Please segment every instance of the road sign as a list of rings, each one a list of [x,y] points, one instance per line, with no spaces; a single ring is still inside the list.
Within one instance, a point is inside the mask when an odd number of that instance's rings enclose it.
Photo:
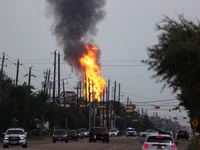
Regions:
[[[192,122],[193,126],[196,127],[199,123],[196,119],[196,117]]]

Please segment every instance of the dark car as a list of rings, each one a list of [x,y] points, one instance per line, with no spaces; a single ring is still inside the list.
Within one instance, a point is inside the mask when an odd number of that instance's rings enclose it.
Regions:
[[[83,132],[79,129],[76,130],[78,137],[79,138],[83,139]]]
[[[71,140],[72,140],[78,141],[78,136],[76,130],[70,130],[66,132],[68,133],[68,139]]]
[[[101,140],[103,142],[109,142],[109,135],[105,128],[101,127],[93,127],[90,129],[89,136],[89,142],[93,142],[91,141],[96,142],[97,140]]]
[[[180,130],[179,131],[177,135],[177,141],[179,138],[186,139],[187,139],[187,141],[189,136],[187,132],[188,131]]]
[[[68,142],[68,135],[66,130],[64,129],[56,129],[53,134],[52,141],[53,139],[53,143],[56,143],[56,141],[63,141]]]
[[[171,133],[167,131],[164,131],[166,130],[159,128],[154,129],[157,131],[158,131],[159,134],[166,134],[171,135]]]

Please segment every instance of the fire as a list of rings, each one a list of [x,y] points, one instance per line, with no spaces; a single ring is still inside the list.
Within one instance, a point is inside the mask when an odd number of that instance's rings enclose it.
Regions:
[[[102,94],[106,84],[106,82],[103,77],[102,78],[99,74],[101,71],[100,67],[98,66],[96,58],[96,53],[94,52],[99,50],[100,49],[96,46],[92,46],[91,44],[89,45],[85,45],[85,47],[88,53],[87,54],[83,54],[83,57],[79,59],[80,63],[85,69],[85,74],[87,78],[88,78],[90,83],[88,85],[87,79],[84,81],[87,82],[87,89],[89,89],[90,87],[90,94],[93,90],[95,93],[96,94],[92,94],[91,97],[91,103],[93,100],[94,95],[95,97],[95,99],[99,102],[101,101],[100,96]],[[87,97],[89,97],[89,91],[87,90]],[[86,100],[89,101],[89,100],[90,99]]]

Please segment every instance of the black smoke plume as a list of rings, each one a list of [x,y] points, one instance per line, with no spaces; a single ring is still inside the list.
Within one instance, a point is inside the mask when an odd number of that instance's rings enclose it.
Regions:
[[[56,38],[59,45],[63,48],[65,56],[64,58],[67,63],[71,66],[73,72],[74,68],[76,72],[76,73],[80,73],[82,74],[83,69],[80,65],[79,59],[83,56],[83,53],[87,53],[85,48],[85,44],[93,44],[94,40],[90,37],[96,35],[98,30],[95,26],[104,18],[106,14],[103,8],[104,8],[105,4],[105,0],[47,0],[50,5],[48,7],[48,11],[49,15],[54,17],[54,23],[52,26],[52,32],[53,34]],[[99,64],[100,51],[97,51],[97,61]]]

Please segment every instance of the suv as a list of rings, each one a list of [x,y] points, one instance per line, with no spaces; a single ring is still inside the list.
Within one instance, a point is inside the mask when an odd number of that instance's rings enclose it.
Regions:
[[[83,134],[82,130],[78,129],[76,129],[76,130],[78,137],[79,138],[83,139]]]
[[[184,140],[184,138],[188,140],[189,135],[188,135],[187,131],[181,130],[180,130],[177,135],[177,141],[179,138],[183,138]]]
[[[3,146],[4,148],[8,148],[10,144],[11,145],[22,145],[23,148],[27,148],[27,134],[24,130],[23,128],[9,128],[4,134],[3,132],[4,136],[3,141]]]
[[[129,136],[137,136],[137,130],[136,132],[135,128],[129,127],[128,129],[127,127],[126,134],[127,138]]]
[[[54,144],[55,143],[57,142],[55,141],[65,141],[67,143],[68,142],[68,138],[67,131],[64,129],[56,129],[53,134],[52,140]]]
[[[83,137],[86,137],[87,139],[88,135],[88,132],[86,128],[80,128],[80,129],[82,132],[83,133]]]
[[[107,131],[106,133],[106,129],[102,127],[93,127],[90,129],[89,136],[89,142],[93,142],[91,141],[96,142],[98,140],[100,140],[104,142],[107,141],[105,142],[109,142],[109,135]]]

